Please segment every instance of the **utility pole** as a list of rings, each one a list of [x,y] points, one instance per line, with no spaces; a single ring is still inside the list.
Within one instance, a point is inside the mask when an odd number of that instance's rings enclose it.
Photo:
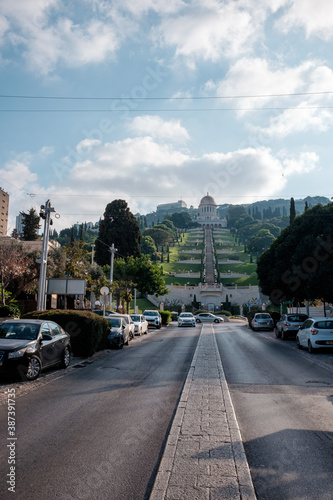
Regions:
[[[92,252],[91,263],[93,266],[94,262],[94,256],[95,244],[92,244],[91,246],[92,248]]]
[[[118,251],[119,250],[114,247],[114,243],[113,242],[110,248],[109,246],[109,250],[111,253],[110,272],[110,306],[112,310],[112,290],[113,276],[114,258],[114,253]]]
[[[45,309],[46,285],[46,278],[47,258],[48,252],[49,230],[50,225],[53,223],[51,217],[51,213],[56,211],[51,205],[50,199],[46,201],[45,205],[41,205],[40,217],[44,220],[44,228],[42,248],[42,253],[40,261],[41,265],[40,270],[40,274],[38,295],[37,310],[40,311]],[[36,261],[39,262],[39,259]]]

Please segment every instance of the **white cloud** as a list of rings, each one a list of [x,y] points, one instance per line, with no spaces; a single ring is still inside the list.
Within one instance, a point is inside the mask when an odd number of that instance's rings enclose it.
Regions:
[[[304,28],[307,37],[316,36],[326,41],[333,39],[333,11],[330,4],[327,0],[293,0],[288,6],[280,19],[276,23],[276,27],[285,33],[287,33],[295,28]]]
[[[223,57],[235,57],[247,52],[253,41],[257,38],[260,27],[255,25],[249,12],[243,9],[239,2],[218,2],[214,0],[203,1],[195,0],[190,3],[184,5],[183,9],[177,15],[163,18],[160,25],[154,31],[155,39],[163,46],[170,46],[175,48],[175,56],[185,58],[188,65],[194,66],[197,59],[216,61]]]
[[[316,67],[316,63],[311,61],[305,61],[301,65],[294,67],[288,67],[282,64],[272,63],[267,60],[259,58],[241,58],[230,68],[225,78],[215,85],[216,95],[223,96],[263,96],[243,98],[236,101],[235,108],[260,108],[265,106],[268,102],[277,101],[274,95],[294,93],[302,91],[306,91],[307,84],[307,80]],[[211,81],[206,84],[211,92],[213,86]],[[281,103],[281,97],[277,98]]]
[[[205,91],[210,95],[214,94],[220,96],[245,96],[238,99],[230,99],[221,101],[225,107],[231,104],[236,110],[239,117],[246,115],[248,121],[260,120],[260,125],[248,123],[248,128],[257,135],[270,140],[274,138],[282,138],[294,133],[305,132],[311,130],[318,132],[325,131],[333,126],[333,115],[330,109],[324,109],[326,105],[330,108],[333,95],[329,93],[333,86],[333,71],[319,61],[311,60],[305,61],[298,66],[290,67],[280,64],[274,64],[266,60],[258,58],[242,58],[233,65],[224,79],[217,83],[210,81],[206,82]],[[249,110],[271,108],[271,115],[268,126],[263,125],[263,117],[257,113],[249,112]],[[308,95],[296,95],[303,92]]]
[[[59,63],[63,63],[68,67],[76,67],[90,63],[98,63],[113,55],[118,46],[118,39],[112,27],[105,24],[99,21],[93,20],[82,26],[75,25],[71,20],[65,18],[58,21],[57,24],[38,31],[32,37],[25,40],[26,49],[24,55],[30,68],[39,72],[44,75],[51,73]]]
[[[107,203],[117,198],[125,199],[133,212],[145,213],[156,209],[157,204],[182,198],[190,205],[197,206],[203,195],[208,192],[215,198],[217,203],[243,203],[274,196],[285,188],[293,174],[304,175],[311,172],[318,164],[320,158],[313,152],[303,152],[298,156],[290,156],[285,150],[276,155],[268,148],[246,148],[233,151],[225,154],[217,151],[199,156],[185,154],[170,144],[160,144],[148,137],[138,137],[133,139],[129,138],[114,143],[94,144],[85,160],[73,165],[61,182],[51,184],[46,188],[42,187],[37,175],[31,169],[28,164],[29,154],[21,155],[7,164],[0,171],[0,178],[8,183],[10,194],[10,211],[12,219],[22,210],[30,209],[33,204],[37,209],[49,198],[61,218],[54,221],[56,230],[69,226],[78,221],[97,221],[103,214]],[[34,193],[34,197],[27,196],[27,193]]]
[[[186,129],[181,124],[179,120],[163,120],[161,117],[157,116],[144,115],[135,117],[129,125],[129,129],[139,135],[147,135],[155,139],[159,139],[163,141],[180,142],[184,142],[189,139],[189,135]]]
[[[314,170],[320,170],[319,161],[319,157],[316,153],[312,152],[306,152],[300,153],[299,158],[288,157],[287,152],[283,151],[278,155],[281,159],[283,167],[283,175],[288,176],[305,174],[309,173]]]
[[[50,146],[44,146],[39,150],[38,154],[41,158],[45,159],[46,158],[52,154],[54,153],[54,147]]]

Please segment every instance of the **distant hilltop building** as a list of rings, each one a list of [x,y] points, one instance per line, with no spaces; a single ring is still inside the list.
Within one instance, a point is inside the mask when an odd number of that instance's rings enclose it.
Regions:
[[[179,200],[179,201],[171,203],[163,204],[158,205],[156,211],[158,214],[161,213],[169,214],[178,213],[186,210],[187,209],[187,205],[185,201],[181,200]]]
[[[226,218],[221,218],[217,213],[217,205],[215,202],[214,198],[208,194],[202,198],[199,205],[197,218],[196,221],[203,227],[227,227],[227,222]]]
[[[7,235],[8,225],[8,219],[9,199],[9,194],[6,192],[1,188],[0,189],[0,236],[5,236]]]

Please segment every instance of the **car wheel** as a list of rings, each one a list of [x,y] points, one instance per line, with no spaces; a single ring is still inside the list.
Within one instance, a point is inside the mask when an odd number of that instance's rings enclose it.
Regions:
[[[61,364],[62,368],[66,368],[65,369],[69,366],[70,362],[70,351],[68,347],[67,346],[64,350],[62,357],[62,361]]]
[[[219,323],[219,321],[220,320],[216,319],[215,318],[214,323]]]
[[[159,324],[157,328],[160,329],[161,329],[161,326],[163,325]]]
[[[124,345],[124,339],[122,336],[119,340],[118,349],[122,349]]]
[[[314,354],[315,352],[315,350],[312,345],[310,339],[308,342],[308,351],[310,354]]]
[[[274,328],[274,332],[277,339],[278,338],[280,337],[280,333],[278,329],[276,328]]]
[[[124,341],[124,345],[128,346],[129,344],[129,337],[125,343]]]
[[[286,331],[285,333],[282,329],[281,334],[281,338],[282,340],[286,340],[287,338]]]
[[[38,357],[34,356],[32,356],[27,367],[27,369],[25,375],[25,379],[31,381],[37,379],[37,378],[40,374],[41,370],[41,363]]]
[[[198,317],[196,320],[196,323],[201,323],[201,321]]]
[[[298,336],[296,339],[296,344],[298,349],[301,350],[303,347],[300,342]]]

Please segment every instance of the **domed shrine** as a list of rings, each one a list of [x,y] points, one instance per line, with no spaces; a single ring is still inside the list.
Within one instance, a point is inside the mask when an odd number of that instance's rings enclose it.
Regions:
[[[198,210],[199,211],[196,221],[203,227],[227,227],[226,219],[221,219],[217,213],[217,205],[213,197],[208,194],[202,198],[200,202]]]

